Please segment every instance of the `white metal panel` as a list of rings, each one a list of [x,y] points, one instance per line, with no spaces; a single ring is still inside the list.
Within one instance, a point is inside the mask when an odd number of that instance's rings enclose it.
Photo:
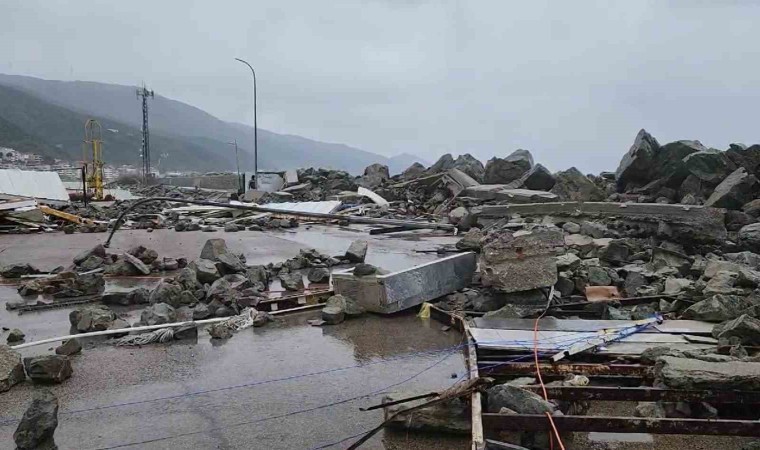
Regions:
[[[0,194],[4,194],[24,197],[28,197],[42,199],[68,201],[69,199],[68,193],[57,172],[47,171],[24,171],[16,169],[0,169]]]
[[[320,201],[298,202],[271,203],[260,205],[263,207],[284,211],[301,212],[323,213],[327,214],[332,213],[343,203],[340,201],[332,200],[330,201]]]

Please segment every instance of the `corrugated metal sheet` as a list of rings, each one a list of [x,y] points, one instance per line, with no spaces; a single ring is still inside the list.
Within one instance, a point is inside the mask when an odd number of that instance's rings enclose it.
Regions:
[[[0,194],[51,200],[69,201],[69,196],[57,172],[31,171],[24,171],[16,169],[0,169]]]

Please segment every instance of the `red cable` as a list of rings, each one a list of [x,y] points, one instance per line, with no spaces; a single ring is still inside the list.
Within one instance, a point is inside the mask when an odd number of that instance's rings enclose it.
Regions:
[[[547,402],[549,400],[546,388],[542,378],[539,364],[538,351],[538,332],[539,320],[542,318],[546,311],[543,312],[536,320],[534,326],[534,358],[536,369],[536,374],[543,392],[543,396]],[[549,420],[550,424],[561,450],[566,450],[563,444],[562,440],[554,422],[552,416],[548,411],[546,415]],[[554,439],[550,439],[550,448],[553,450],[554,446]]]

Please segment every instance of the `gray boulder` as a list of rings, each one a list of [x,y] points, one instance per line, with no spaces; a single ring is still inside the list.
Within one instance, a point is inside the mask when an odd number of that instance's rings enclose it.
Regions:
[[[16,343],[23,341],[25,337],[25,333],[23,333],[20,329],[16,328],[13,328],[15,329],[11,329],[6,339],[9,344]]]
[[[359,183],[370,189],[376,188],[381,186],[390,179],[389,170],[388,166],[377,163],[375,163],[366,167]]]
[[[362,315],[365,311],[356,301],[348,297],[341,295],[334,295],[328,299],[322,311],[322,319],[328,324],[337,324],[342,322],[347,317]]]
[[[606,197],[605,193],[598,187],[586,176],[573,167],[565,171],[559,172],[555,174],[556,182],[550,192],[556,195],[560,201],[603,201]]]
[[[103,331],[109,328],[113,322],[117,318],[116,314],[105,305],[95,305],[76,309],[69,314],[69,319],[72,326],[79,332]]]
[[[715,189],[705,203],[706,206],[730,209],[741,209],[743,205],[752,200],[760,188],[760,184],[755,176],[749,173],[743,168],[739,168],[726,177]]]
[[[682,312],[682,317],[686,319],[701,320],[711,322],[721,322],[737,318],[744,313],[747,308],[753,306],[752,302],[743,297],[732,295],[717,294],[707,299],[697,302]]]
[[[207,304],[203,303],[199,303],[194,307],[192,316],[193,320],[200,320],[204,319],[209,318],[212,314]]]
[[[150,268],[142,261],[138,258],[128,253],[125,253],[121,255],[124,260],[128,263],[132,265],[137,271],[145,275],[150,274]]]
[[[176,322],[176,313],[173,307],[165,303],[156,303],[144,309],[141,315],[141,323],[147,325],[156,325]]]
[[[282,287],[286,290],[291,291],[298,291],[304,289],[304,284],[302,275],[298,272],[293,273],[280,273],[278,276],[281,282]]]
[[[207,240],[202,249],[200,256],[201,259],[207,260],[216,261],[219,256],[223,254],[229,253],[225,240],[220,238]]]
[[[94,247],[88,250],[86,250],[74,257],[73,261],[75,265],[79,265],[92,256],[96,256],[103,259],[106,257],[106,251],[102,244],[99,244]]]
[[[30,264],[26,263],[21,264],[17,263],[18,264],[11,264],[0,267],[0,276],[7,278],[19,278],[23,275],[28,275],[41,273],[38,269]]]
[[[484,176],[483,179],[486,184],[507,184],[519,179],[532,168],[534,164],[532,154],[527,150],[519,149],[514,152],[503,159],[494,157],[486,163]]]
[[[105,264],[105,260],[102,258],[94,255],[90,256],[79,265],[79,268],[83,271],[91,271],[97,269],[101,267]]]
[[[549,170],[540,164],[536,164],[533,168],[523,175],[520,179],[521,187],[532,190],[545,191],[550,191],[556,183],[556,179]]]
[[[329,283],[330,277],[330,273],[329,269],[325,268],[313,268],[308,271],[307,278],[310,283],[323,284]]]
[[[723,362],[712,362],[699,359],[664,356],[659,358],[655,368],[655,380],[669,387],[675,389],[702,390],[760,390],[760,362],[731,361]]]
[[[70,356],[81,352],[82,347],[78,339],[72,338],[65,341],[59,346],[55,349],[55,353],[59,355]]]
[[[150,304],[164,303],[176,308],[182,306],[182,289],[176,285],[162,280],[151,293],[149,299]]]
[[[0,393],[7,391],[14,385],[19,383],[25,379],[24,369],[21,360],[21,355],[6,345],[0,345]]]
[[[756,223],[750,224],[741,228],[738,233],[739,244],[754,252],[760,252],[760,222]]]
[[[545,400],[539,395],[516,386],[505,384],[494,386],[486,391],[487,397],[487,410],[491,413],[498,413],[503,407],[514,411],[520,414],[530,414],[543,415],[546,413],[553,413],[556,409],[555,405]]]
[[[631,183],[642,186],[655,178],[653,171],[656,157],[660,150],[660,146],[656,139],[642,128],[637,135],[633,144],[627,153],[623,157],[616,172],[616,179],[618,190],[622,192]]]
[[[226,253],[219,255],[216,260],[220,263],[216,266],[222,273],[226,274],[241,273],[246,271],[246,267],[240,259],[239,257],[231,253]]]
[[[425,173],[426,169],[424,165],[423,165],[418,162],[412,163],[412,165],[402,172],[401,177],[402,180],[407,181],[415,179],[421,176]]]
[[[352,242],[345,254],[345,258],[354,263],[359,263],[364,262],[368,249],[368,242],[364,240],[357,240]]]
[[[715,186],[718,184],[732,172],[736,170],[736,166],[726,154],[727,153],[714,149],[710,149],[691,153],[683,159],[683,163],[690,174],[711,186]]]
[[[24,366],[27,374],[32,381],[42,383],[60,383],[71,377],[73,370],[69,358],[62,355],[47,355],[24,358]]]
[[[390,421],[387,425],[392,428],[412,430],[425,432],[459,434],[465,435],[470,433],[470,409],[468,403],[457,398],[433,405],[422,407],[408,414],[401,412],[413,407],[419,407],[430,399],[422,399],[395,405],[391,405],[384,408],[386,418],[401,413]],[[382,403],[387,403],[417,395],[414,393],[393,393],[383,397]]]
[[[57,397],[53,393],[46,389],[40,390],[34,392],[32,401],[23,416],[14,433],[14,440],[17,450],[53,450],[57,449],[54,439],[54,434],[58,424],[58,419],[57,415],[59,406]]]
[[[483,182],[484,179],[485,169],[481,161],[480,161],[468,153],[461,155],[454,161],[453,167],[463,172],[478,182]]]
[[[743,314],[734,319],[714,326],[712,333],[716,339],[723,339],[738,338],[742,345],[750,345],[755,346],[760,345],[760,320],[757,319],[747,314]]]
[[[190,268],[194,270],[196,273],[197,280],[201,283],[212,283],[216,280],[221,277],[221,276],[214,261],[207,259],[199,259],[190,263]]]
[[[451,154],[448,153],[441,156],[426,172],[429,174],[433,174],[443,172],[453,168],[455,163],[453,158]]]

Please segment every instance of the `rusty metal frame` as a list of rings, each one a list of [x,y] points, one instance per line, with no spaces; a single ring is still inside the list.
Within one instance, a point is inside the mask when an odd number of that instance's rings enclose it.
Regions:
[[[646,433],[655,434],[725,435],[737,436],[760,437],[760,422],[752,420],[682,419],[662,418],[576,416],[554,416],[553,421],[559,431],[578,432]],[[504,431],[524,431],[533,432],[550,430],[550,424],[543,415],[518,415],[484,413],[482,417],[483,425],[486,430],[495,434]]]

